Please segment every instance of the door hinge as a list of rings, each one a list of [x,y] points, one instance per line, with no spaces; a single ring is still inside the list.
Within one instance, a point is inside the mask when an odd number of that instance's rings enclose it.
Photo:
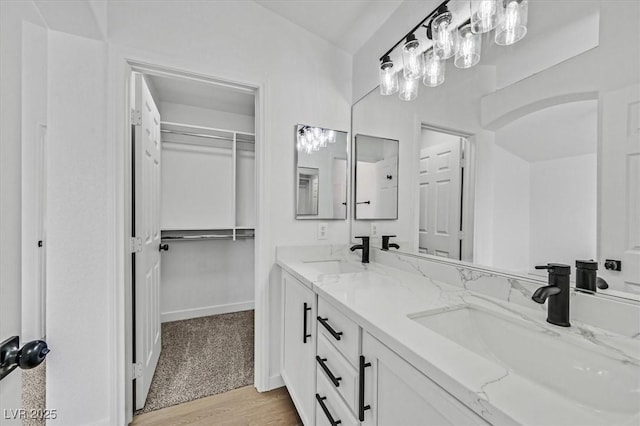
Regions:
[[[464,231],[458,231],[458,238],[459,240],[463,240],[465,236],[465,235]]]
[[[131,366],[130,376],[132,380],[134,379],[141,378],[142,376],[142,364],[140,363],[132,363]]]
[[[139,110],[132,109],[131,112],[131,125],[138,126],[142,124],[142,120],[141,111]]]
[[[137,253],[142,251],[142,241],[140,237],[131,237],[130,240],[130,252],[133,253]]]

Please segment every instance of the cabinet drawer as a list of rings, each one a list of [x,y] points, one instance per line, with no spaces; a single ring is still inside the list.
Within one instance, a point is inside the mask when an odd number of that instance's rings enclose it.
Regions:
[[[318,323],[317,327],[320,334],[325,336],[346,358],[354,367],[357,365],[359,353],[359,328],[357,324],[352,321],[320,297],[318,299]]]
[[[323,375],[328,379],[329,383],[344,399],[351,410],[355,413],[356,407],[357,372],[355,368],[349,364],[344,357],[328,340],[323,334],[318,337],[316,364],[317,375]]]
[[[317,372],[316,407],[316,426],[332,426],[330,418],[336,423],[339,422],[340,426],[347,426],[351,425],[355,426],[359,424],[355,417],[350,411],[336,391],[332,384],[321,370],[319,366]]]

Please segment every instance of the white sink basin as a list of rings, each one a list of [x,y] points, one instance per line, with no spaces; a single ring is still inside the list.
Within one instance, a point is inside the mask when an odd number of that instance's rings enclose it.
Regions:
[[[410,319],[481,356],[502,366],[519,375],[559,393],[592,410],[613,412],[624,415],[635,416],[640,410],[640,367],[631,363],[611,358],[590,348],[572,336],[557,333],[548,327],[513,318],[472,305],[464,305],[454,309],[433,311],[407,315]]]
[[[311,267],[321,274],[337,274],[354,273],[361,272],[365,269],[362,266],[353,264],[348,262],[337,260],[324,260],[320,261],[312,261],[304,262],[306,265]]]

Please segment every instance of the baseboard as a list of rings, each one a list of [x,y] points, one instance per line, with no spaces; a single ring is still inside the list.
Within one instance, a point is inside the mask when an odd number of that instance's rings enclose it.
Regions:
[[[177,311],[173,311],[161,313],[161,322],[165,322],[176,321],[195,318],[214,315],[250,310],[254,310],[254,301],[246,301],[237,303],[204,307]]]
[[[277,373],[277,375],[270,376],[268,380],[268,389],[266,390],[271,390],[283,387],[285,384],[281,375]]]

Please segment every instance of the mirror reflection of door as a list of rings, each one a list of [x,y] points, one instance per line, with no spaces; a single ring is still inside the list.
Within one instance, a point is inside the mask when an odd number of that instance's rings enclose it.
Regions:
[[[462,174],[462,151],[464,139],[458,136],[430,129],[423,128],[422,132],[419,167],[420,179],[419,249],[421,253],[461,260],[461,247],[463,234],[462,219],[463,183]]]
[[[318,214],[319,177],[319,169],[315,168],[298,167],[298,198],[297,215],[308,215],[317,216]]]

